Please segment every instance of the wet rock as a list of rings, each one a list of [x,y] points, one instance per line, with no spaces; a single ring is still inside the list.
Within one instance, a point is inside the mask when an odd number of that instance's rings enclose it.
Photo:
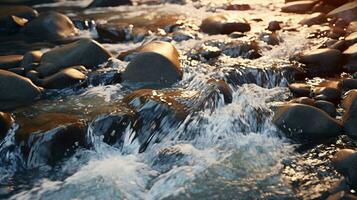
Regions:
[[[230,4],[226,6],[225,9],[228,10],[237,10],[241,11],[250,10],[251,8],[249,4]]]
[[[86,79],[86,75],[84,74],[80,71],[71,67],[73,68],[67,68],[50,76],[43,79],[42,82],[43,87],[47,89],[61,89],[72,86],[78,84]]]
[[[325,13],[326,14],[330,12],[331,11],[336,8],[336,7],[330,4],[328,4],[322,1],[321,1],[317,3],[316,3],[312,9],[311,11],[312,13],[317,12]]]
[[[112,27],[105,25],[97,25],[96,28],[99,38],[100,38],[104,41],[109,42],[121,42],[126,40],[126,30],[123,28]]]
[[[240,57],[250,59],[255,59],[261,57],[260,51],[257,42],[253,41],[241,41],[237,40],[227,44],[223,47],[222,51],[224,54],[233,58]]]
[[[343,57],[345,64],[343,66],[344,71],[346,71],[352,73],[357,72],[357,43],[355,43],[355,44],[351,46],[343,52]]]
[[[306,105],[315,106],[315,100],[311,98],[307,97],[298,97],[300,98],[293,99],[289,102],[293,103],[304,104]]]
[[[12,123],[12,121],[11,114],[2,112],[0,112],[0,143],[4,137],[5,138],[7,133],[11,127]]]
[[[89,73],[87,78],[83,84],[80,85],[85,86],[87,86],[92,85],[90,86],[107,85],[111,85],[119,83],[123,82],[122,81],[121,74],[119,73],[117,69],[112,69],[110,70],[97,70],[94,72]]]
[[[41,58],[43,54],[41,51],[32,51],[28,52],[24,55],[20,65],[21,67],[29,69],[28,67],[33,63],[39,63]]]
[[[320,76],[332,74],[336,73],[340,71],[341,71],[342,54],[339,50],[333,49],[315,49],[317,50],[313,50],[306,52],[305,52],[298,56],[297,60],[300,62],[305,64],[306,66],[305,68],[310,76],[316,76],[314,75]]]
[[[23,27],[25,23],[29,20],[31,20],[37,17],[38,15],[37,11],[29,7],[25,6],[14,6],[9,5],[5,6],[1,6],[0,9],[0,35],[8,35],[13,34],[19,31],[21,27]]]
[[[167,42],[155,41],[142,47],[139,52],[132,60],[128,65],[125,70],[122,74],[122,80],[131,83],[138,83],[153,84],[159,87],[165,87],[170,85],[182,79],[183,73],[181,65],[179,59],[179,54],[175,47],[171,44]]]
[[[274,32],[273,31],[281,30],[281,27],[279,22],[277,21],[273,21],[269,22],[269,24],[267,28],[267,30]]]
[[[20,106],[29,104],[33,102],[41,93],[41,89],[36,86],[27,78],[23,77],[11,72],[0,70],[0,110],[4,110],[13,109]]]
[[[33,70],[28,70],[30,71],[27,71],[25,75],[26,75],[26,77],[30,79],[33,83],[37,85],[38,84],[40,83],[40,75],[37,71]]]
[[[261,40],[265,42],[270,45],[279,45],[279,44],[281,40],[279,36],[275,33],[267,34],[266,33],[261,36]]]
[[[311,86],[308,85],[303,83],[291,83],[293,84],[289,84],[288,86],[291,92],[292,92],[294,96],[298,97],[309,96],[311,91]]]
[[[140,125],[135,137],[138,141],[140,145],[139,152],[143,152],[147,147],[150,143],[160,142],[161,138],[166,136],[170,131],[173,127],[177,127],[181,122],[185,120],[188,114],[188,107],[184,104],[179,102],[176,98],[193,98],[194,94],[177,91],[165,91],[146,89],[141,89],[133,92],[129,94],[124,97],[123,102],[127,104],[134,109],[134,111],[138,113],[138,121],[140,121]]]
[[[0,56],[0,69],[7,69],[19,67],[21,62],[23,58],[23,56],[21,55],[8,55],[6,56]]]
[[[348,48],[347,43],[346,41],[342,40],[335,42],[334,44],[328,47],[329,48],[339,50],[342,52]]]
[[[13,15],[19,17],[24,18],[28,20],[31,20],[37,17],[38,17],[38,12],[30,7],[21,5],[8,5],[0,7],[0,18]]]
[[[341,191],[341,192],[336,193],[329,196],[326,200],[357,200],[357,196],[356,196],[352,194],[350,194],[345,191]]]
[[[311,106],[300,104],[289,104],[282,106],[277,110],[273,119],[273,123],[281,130],[286,134],[291,137],[297,139],[326,139],[332,137],[339,136],[342,132],[342,127],[339,122],[332,118],[325,112],[317,108]],[[307,120],[306,116],[309,116]]]
[[[346,134],[353,138],[357,139],[357,90],[350,90],[345,96],[345,97],[342,102],[342,106],[345,110],[344,114],[343,115],[343,120],[344,130]]]
[[[25,76],[25,73],[24,68],[20,67],[16,67],[18,68],[12,68],[7,70],[10,72],[12,72],[21,76]]]
[[[69,67],[78,65],[82,65],[89,69],[93,68],[107,61],[112,55],[100,44],[93,40],[89,39],[82,39],[77,41],[54,49],[47,52],[42,55],[40,66],[36,70],[43,76],[47,76],[55,73],[62,69]]]
[[[319,12],[312,14],[307,17],[306,17],[301,21],[298,23],[304,25],[311,26],[315,24],[321,24],[325,22],[326,22],[326,15],[323,13],[317,13]]]
[[[357,31],[355,32],[354,32],[350,34],[347,36],[346,35],[345,41],[350,45],[357,43]]]
[[[282,12],[291,13],[298,13],[302,14],[307,13],[311,10],[316,3],[315,1],[293,1],[295,2],[290,2],[284,5],[281,9]]]
[[[315,101],[315,107],[316,107],[324,111],[333,118],[335,118],[337,114],[335,105],[333,103],[326,101],[322,100],[319,100]]]
[[[344,176],[345,176],[347,181],[351,186],[356,187],[357,187],[357,170],[356,166],[357,162],[357,153],[355,150],[349,149],[340,149],[334,156],[332,160],[332,163],[335,169]]]
[[[19,118],[17,122],[21,125],[15,136],[15,141],[20,147],[24,156],[27,161],[27,167],[32,168],[40,166],[45,164],[49,165],[53,165],[65,157],[72,155],[78,147],[86,147],[85,138],[85,126],[76,116],[60,113],[46,113],[30,117]]]
[[[333,10],[326,15],[329,17],[334,17],[341,18],[347,22],[356,21],[357,19],[357,3],[356,1],[352,1],[350,2],[345,4]]]
[[[357,32],[357,21],[354,21],[350,22],[347,28],[346,27],[346,32],[349,33]]]
[[[312,95],[314,96],[315,100],[323,100],[327,101],[332,102],[337,105],[339,102],[341,96],[341,92],[340,88],[328,87],[316,87],[318,88],[314,88]]]
[[[54,12],[46,12],[48,13],[43,13],[37,18],[33,20],[26,24],[24,28],[24,33],[33,41],[62,41],[69,38],[74,36],[77,34],[77,30],[71,20],[66,16],[60,13]]]
[[[341,85],[342,89],[347,91],[353,89],[357,89],[357,79],[345,79],[341,81]]]
[[[233,99],[233,92],[232,90],[226,82],[222,80],[210,79],[208,82],[208,83],[211,87],[213,90],[217,90],[219,93],[219,94],[223,95],[225,104],[229,104],[232,103]]]
[[[90,125],[90,129],[91,129],[93,134],[103,137],[103,141],[108,144],[121,148],[125,138],[125,134],[131,134],[131,132],[126,132],[129,126],[134,132],[136,130],[135,125],[136,127],[136,119],[137,117],[135,112],[128,109],[123,109],[122,111],[100,116],[95,119]]]
[[[221,14],[217,14],[212,16],[211,16],[203,20],[200,27],[203,32],[206,33],[213,35],[216,34],[229,34],[235,32],[247,32],[251,30],[249,23],[244,19],[243,19],[233,16]]]
[[[112,7],[124,5],[132,5],[132,1],[130,0],[93,0],[93,2],[89,4],[88,8],[101,7]]]

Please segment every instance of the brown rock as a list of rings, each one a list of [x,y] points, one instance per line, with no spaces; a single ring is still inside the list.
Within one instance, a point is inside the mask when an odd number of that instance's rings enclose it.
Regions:
[[[311,10],[316,3],[315,1],[293,1],[295,2],[290,2],[284,5],[281,9],[282,12],[293,13],[298,13],[302,14],[307,13]]]
[[[12,121],[11,114],[2,112],[0,112],[0,143],[2,139],[6,137],[6,135],[11,127],[12,123],[13,119]]]
[[[86,79],[86,75],[79,71],[80,70],[74,69],[73,67],[71,68],[67,68],[50,76],[43,79],[42,82],[43,87],[49,89],[61,89],[78,84]]]
[[[294,96],[298,97],[309,96],[311,91],[311,86],[308,85],[304,83],[291,83],[293,84],[289,84],[288,86],[290,90],[293,94]]]
[[[334,17],[341,18],[347,22],[356,21],[357,19],[357,1],[352,1],[350,2],[345,4],[335,9],[328,13],[327,17]]]
[[[0,56],[0,69],[8,69],[12,68],[19,67],[22,59],[23,59],[23,56],[21,55],[10,55],[6,56]]]
[[[357,153],[355,150],[349,149],[340,149],[334,156],[332,160],[332,163],[335,169],[340,173],[346,177],[347,181],[351,186],[356,187],[357,187],[357,170],[356,166],[357,162]]]
[[[267,28],[267,30],[274,32],[273,31],[281,30],[281,27],[279,22],[277,21],[273,21],[269,22],[269,24]]]
[[[357,72],[357,43],[355,43],[355,44],[351,46],[343,52],[343,57],[345,64],[343,65],[343,69],[348,72],[352,73]]]
[[[202,31],[209,34],[229,34],[233,32],[246,32],[251,30],[250,26],[248,22],[244,19],[229,15],[221,14],[218,14],[211,16],[203,20],[201,26],[200,26]]]
[[[306,17],[301,21],[298,23],[304,25],[311,26],[315,24],[321,24],[325,22],[326,22],[326,15],[323,13],[314,13]]]

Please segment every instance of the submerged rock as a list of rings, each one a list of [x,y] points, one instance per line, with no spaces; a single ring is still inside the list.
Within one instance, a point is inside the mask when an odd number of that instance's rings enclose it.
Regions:
[[[233,99],[233,92],[229,85],[225,82],[226,81],[221,80],[212,79],[208,81],[208,84],[213,88],[211,89],[216,90],[220,93],[219,94],[223,95],[225,104],[229,104],[232,103]]]
[[[217,14],[212,16],[211,16],[203,20],[200,27],[203,32],[210,34],[229,34],[235,32],[245,32],[250,31],[251,28],[248,22],[244,19],[233,16],[222,14]]]
[[[37,18],[33,20],[26,24],[24,28],[24,32],[31,40],[38,41],[61,41],[67,39],[76,35],[77,34],[77,30],[71,20],[66,16],[60,13],[54,12],[46,12],[48,13],[43,13]]]
[[[151,84],[155,85],[159,87],[165,87],[173,84],[182,79],[183,73],[179,58],[179,54],[175,47],[171,44],[167,42],[155,41],[144,46],[140,49],[138,54],[133,58],[126,68],[122,74],[122,80],[131,83],[138,83]]]
[[[88,8],[99,7],[111,7],[125,5],[132,5],[132,1],[130,0],[93,0],[93,2],[89,4]]]
[[[332,163],[335,169],[344,176],[346,177],[348,183],[353,187],[357,187],[357,170],[356,166],[357,162],[357,153],[355,150],[349,149],[341,149],[341,150],[337,152],[334,156],[332,160]]]
[[[51,89],[61,89],[78,84],[86,79],[86,75],[84,74],[80,71],[76,69],[72,68],[67,68],[63,70],[45,78],[42,80],[42,84],[44,88]]]
[[[19,130],[16,132],[15,137],[16,142],[20,147],[24,156],[27,161],[27,166],[30,168],[37,167],[45,164],[49,165],[53,165],[65,157],[72,155],[78,147],[85,147],[85,126],[76,116],[60,113],[45,113],[30,118],[26,117],[20,118],[18,122],[20,126]]]
[[[273,119],[273,123],[281,130],[286,134],[291,137],[295,139],[308,139],[306,140],[314,139],[312,140],[326,139],[337,136],[342,134],[342,127],[340,123],[336,120],[332,118],[325,112],[317,108],[308,105],[298,104],[288,104],[280,107],[276,112]]]
[[[310,76],[313,76],[318,75],[316,76],[328,75],[336,73],[341,71],[342,61],[342,54],[339,50],[333,49],[315,49],[317,50],[313,50],[306,52],[305,52],[298,56],[297,60],[300,62],[305,64],[306,66],[305,68]]]
[[[2,112],[0,112],[0,143],[2,139],[6,137],[6,135],[11,127],[12,123],[12,121],[11,114]]]
[[[19,67],[21,62],[23,58],[23,56],[21,55],[8,55],[6,56],[0,56],[0,69],[7,69]]]
[[[62,69],[78,65],[82,65],[89,69],[97,66],[105,62],[112,56],[111,53],[104,49],[102,45],[93,40],[89,39],[82,39],[75,42],[68,44],[62,46],[49,51],[43,54],[40,65],[36,70],[43,76],[47,76],[55,73]]]
[[[41,93],[41,89],[35,85],[27,78],[18,75],[14,73],[3,70],[0,70],[0,110],[7,110],[32,103]]]

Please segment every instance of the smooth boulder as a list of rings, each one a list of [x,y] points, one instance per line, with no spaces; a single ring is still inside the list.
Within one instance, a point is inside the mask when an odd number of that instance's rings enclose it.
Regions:
[[[345,21],[348,22],[357,21],[357,1],[352,1],[350,2],[345,4],[333,10],[326,15],[329,17],[334,17],[341,18]]]
[[[343,120],[344,132],[351,137],[357,139],[357,90],[350,90],[345,96],[342,102],[342,106],[345,110],[345,111],[342,118]]]
[[[311,140],[326,139],[337,136],[342,134],[342,127],[340,123],[336,120],[330,117],[328,114],[321,110],[312,106],[301,104],[296,104],[287,104],[279,107],[275,114],[273,119],[273,123],[282,131],[289,136],[295,139]]]
[[[163,86],[163,87],[171,85],[182,79],[183,73],[179,58],[179,54],[175,47],[171,43],[159,41],[154,41],[142,47],[139,52],[131,61],[123,72],[122,77],[123,81],[131,83],[140,83],[151,84],[155,85],[159,87]]]
[[[294,2],[290,2],[284,5],[281,9],[282,12],[291,13],[296,13],[303,14],[309,12],[313,7],[316,3],[315,1],[292,1]]]
[[[251,29],[250,25],[245,19],[234,16],[223,14],[218,14],[205,18],[202,22],[200,27],[203,32],[211,35],[218,34],[229,34],[235,32],[247,32]]]
[[[353,187],[357,187],[357,151],[350,149],[340,149],[334,156],[332,160],[332,163],[335,169],[344,176],[345,176],[348,183]]]
[[[72,86],[78,84],[86,79],[86,75],[80,71],[76,69],[72,68],[67,68],[63,70],[45,78],[42,80],[42,84],[44,88],[49,89],[61,89]]]
[[[11,72],[3,70],[0,70],[0,110],[7,110],[32,103],[41,93],[41,89],[35,85],[27,78],[23,77]]]
[[[311,86],[308,85],[304,83],[291,83],[293,84],[289,84],[288,87],[295,97],[306,97],[310,95],[311,90]]]
[[[342,54],[339,50],[333,49],[329,49],[325,48],[327,49],[318,49],[305,52],[298,56],[297,61],[302,63],[306,65],[306,67],[305,65],[306,70],[310,76],[314,76],[316,75],[318,76],[334,74],[335,73],[341,71],[342,59]]]
[[[24,54],[24,55],[20,65],[21,67],[29,69],[29,66],[33,63],[39,63],[43,54],[41,51],[31,51]]]
[[[11,114],[2,112],[0,112],[0,143],[2,139],[6,137],[6,135],[11,127],[12,123],[12,121]]]
[[[34,41],[55,41],[53,42],[65,40],[76,35],[78,31],[75,27],[73,23],[67,16],[57,12],[49,12],[45,13],[41,13],[39,17],[27,23],[24,28],[24,32],[27,37]]]
[[[311,26],[315,24],[321,24],[325,22],[326,22],[327,19],[325,14],[324,13],[316,12],[318,13],[314,13],[306,17],[302,20],[299,23],[299,24],[304,25]]]
[[[7,55],[5,56],[0,56],[0,69],[9,69],[19,67],[21,62],[23,58],[23,56],[21,55]]]
[[[72,43],[67,44],[44,53],[41,59],[40,66],[36,69],[42,77],[48,76],[68,67],[79,65],[82,65],[87,68],[90,69],[99,65],[105,62],[112,56],[102,45],[95,41],[90,39],[82,39]]]
[[[343,56],[344,62],[343,69],[348,72],[352,73],[357,72],[357,43],[355,43],[343,52]]]
[[[88,6],[89,8],[100,7],[111,7],[125,5],[132,5],[132,1],[130,0],[93,0]]]

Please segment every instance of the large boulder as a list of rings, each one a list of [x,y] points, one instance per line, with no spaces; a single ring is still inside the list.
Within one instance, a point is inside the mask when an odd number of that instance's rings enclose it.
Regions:
[[[139,52],[132,60],[128,65],[122,74],[122,80],[131,83],[140,83],[151,84],[155,85],[159,87],[164,86],[162,87],[168,86],[182,79],[183,73],[179,58],[179,54],[175,47],[171,44],[167,42],[155,41],[142,47]]]
[[[58,161],[65,157],[72,155],[77,148],[86,146],[85,136],[86,134],[84,123],[75,116],[61,113],[46,113],[28,117],[24,116],[17,119],[17,121],[20,127],[19,128],[15,135],[16,144],[19,146],[28,166],[26,166],[31,168],[43,165],[53,165]]]
[[[352,1],[350,2],[345,4],[335,9],[328,13],[327,17],[334,17],[341,18],[345,21],[348,22],[357,21],[357,1]]]
[[[6,56],[0,56],[0,69],[7,69],[19,67],[21,62],[23,58],[23,56],[21,55],[8,55]]]
[[[343,56],[344,62],[343,69],[348,72],[352,73],[357,72],[357,43],[355,43],[343,52]]]
[[[203,32],[210,34],[229,34],[235,32],[245,32],[250,31],[251,28],[249,24],[245,19],[236,17],[236,16],[224,14],[215,14],[203,20],[200,27]]]
[[[104,49],[102,45],[95,41],[90,39],[82,39],[77,41],[54,49],[44,53],[41,59],[40,66],[36,69],[42,77],[48,76],[57,72],[61,70],[72,66],[81,65],[89,69],[97,66],[105,62],[112,56],[111,53]]]
[[[29,20],[31,20],[37,17],[38,15],[37,11],[27,6],[16,6],[9,5],[5,6],[0,6],[0,35],[8,35],[13,34],[19,31],[21,27],[23,27],[25,23]]]
[[[31,103],[41,94],[41,89],[35,85],[27,78],[18,75],[14,73],[3,70],[0,70],[0,110],[4,110],[13,109],[19,106],[26,105]]]
[[[291,83],[293,84],[289,84],[288,87],[295,97],[306,97],[310,95],[311,90],[311,86],[304,83]]]
[[[11,128],[12,122],[11,114],[2,112],[0,112],[0,143],[1,141],[6,135],[10,128]]]
[[[335,169],[344,176],[346,177],[347,181],[351,186],[356,188],[357,186],[357,151],[350,149],[340,149],[334,156],[332,160],[332,163]]]
[[[72,68],[67,68],[63,70],[45,78],[42,80],[42,84],[44,88],[51,89],[61,89],[78,84],[86,79],[86,75],[80,71],[76,69]]]
[[[342,54],[339,50],[333,49],[329,49],[325,48],[327,49],[318,49],[305,52],[304,52],[297,57],[297,61],[298,61],[305,64],[306,66],[305,65],[306,70],[310,76],[320,76],[333,74],[341,71],[342,61]]]
[[[111,7],[125,5],[132,5],[132,1],[130,0],[93,0],[93,2],[89,4],[88,8],[99,7]]]
[[[31,40],[38,41],[62,41],[71,37],[75,36],[78,32],[71,20],[67,16],[60,13],[54,12],[46,12],[48,13],[43,13],[37,18],[27,23],[24,28],[24,32]]]
[[[322,139],[328,139],[328,138],[340,135],[342,132],[342,127],[340,123],[336,120],[330,117],[328,114],[321,110],[312,106],[301,104],[288,104],[282,106],[278,108],[273,119],[273,123],[281,130],[286,134],[291,137],[295,139],[311,140]]]
[[[34,63],[39,63],[43,54],[41,51],[30,51],[28,52],[24,55],[20,66],[26,69],[30,69],[29,70],[25,70],[27,71],[32,70],[28,67]]]
[[[307,13],[311,10],[316,3],[316,1],[312,1],[306,0],[308,1],[296,1],[290,2],[284,5],[281,9],[282,12],[291,13],[301,13],[299,14]]]
[[[345,110],[344,114],[343,115],[343,120],[344,130],[346,134],[353,138],[357,139],[357,90],[350,90],[345,96],[345,97],[342,102],[342,106]]]
[[[298,23],[304,25],[311,26],[315,24],[321,24],[325,22],[326,22],[327,18],[326,20],[326,15],[323,13],[318,12],[314,13],[306,17]]]

